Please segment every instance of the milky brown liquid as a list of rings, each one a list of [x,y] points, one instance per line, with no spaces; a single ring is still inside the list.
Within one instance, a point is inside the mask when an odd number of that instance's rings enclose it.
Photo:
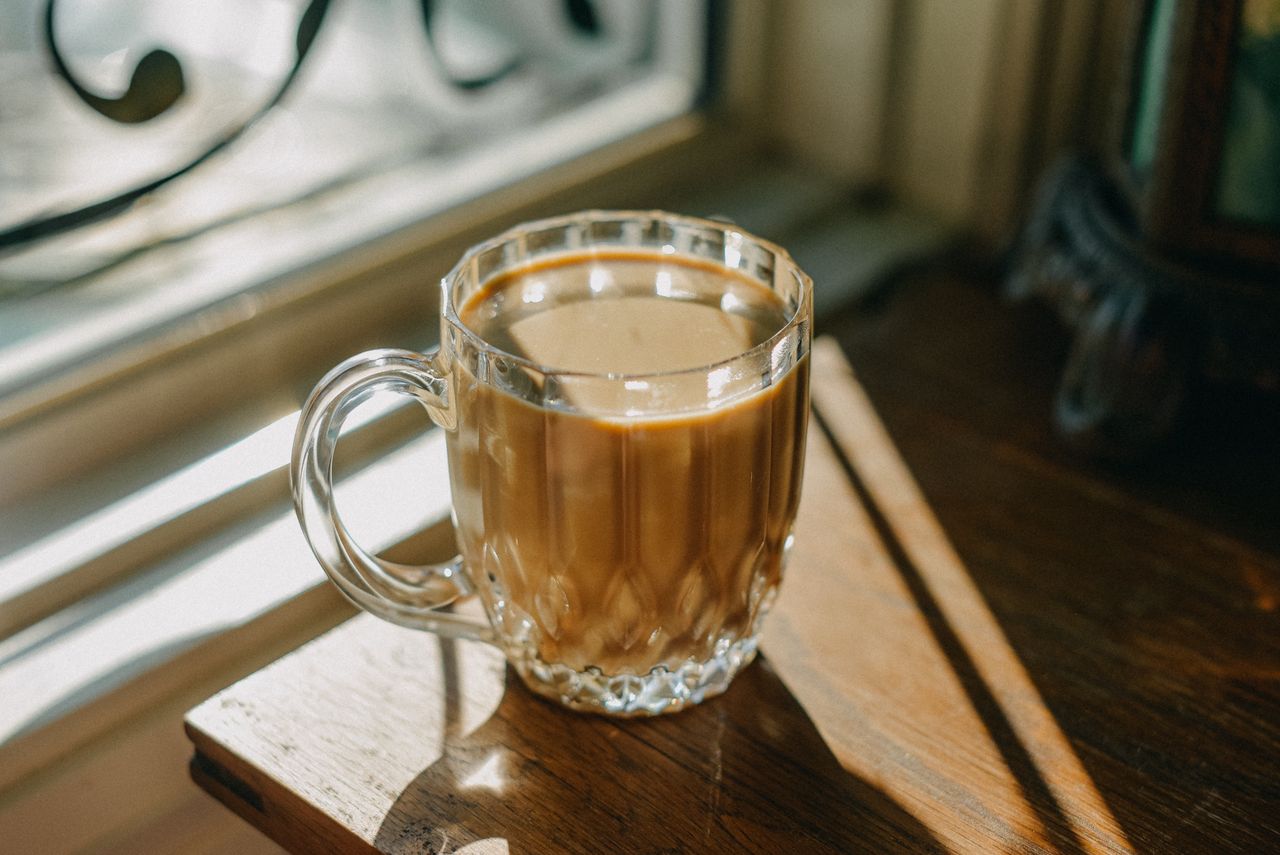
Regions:
[[[623,380],[568,392],[561,408],[538,406],[477,381],[464,366],[454,366],[458,432],[448,444],[459,544],[500,632],[521,654],[578,671],[594,666],[607,674],[643,674],[660,665],[673,669],[690,660],[708,660],[725,644],[753,634],[757,614],[780,582],[782,558],[798,504],[807,412],[808,357],[774,383],[708,409],[708,373],[702,370],[666,383],[662,412],[626,415]],[[770,338],[788,323],[781,300],[765,287],[716,268],[656,255],[579,256],[519,272],[489,284],[460,307],[461,321],[491,344],[547,367],[581,372],[635,375],[702,367],[731,358]]]

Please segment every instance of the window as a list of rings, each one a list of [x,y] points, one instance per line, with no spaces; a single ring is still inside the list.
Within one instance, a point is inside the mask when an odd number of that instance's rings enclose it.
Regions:
[[[49,72],[42,22],[47,0],[26,0],[0,10],[6,90],[0,145],[6,152],[0,184],[1,232],[85,208],[182,169],[261,111],[288,80],[305,8],[327,10],[286,95],[220,152],[112,217],[9,246],[0,259],[0,422],[11,427],[28,421],[56,400],[82,395],[102,382],[228,331],[279,305],[307,299],[324,284],[305,272],[403,235],[442,213],[688,113],[702,85],[706,10],[702,4],[673,2],[468,3],[350,2],[99,3],[64,0],[52,5],[52,40],[76,82],[114,114],[141,54],[164,49],[180,63],[185,92],[148,122],[112,122],[75,96],[69,83]],[[164,396],[148,395],[149,418],[166,422]],[[11,473],[10,490],[31,477]]]

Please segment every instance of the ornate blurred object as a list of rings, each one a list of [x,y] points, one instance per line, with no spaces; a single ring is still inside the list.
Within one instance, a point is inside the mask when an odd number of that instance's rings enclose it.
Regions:
[[[1195,380],[1242,382],[1270,389],[1280,388],[1280,0],[1147,0],[1134,18],[1118,119],[1107,151],[1100,157],[1073,157],[1048,174],[1015,250],[1008,289],[1015,296],[1039,295],[1055,305],[1076,334],[1055,401],[1055,420],[1062,434],[1076,446],[1103,457],[1130,458],[1150,451],[1173,432]]]
[[[0,230],[0,251],[96,222],[122,212],[147,195],[201,166],[233,143],[278,105],[291,89],[325,19],[331,0],[308,0],[299,17],[294,39],[294,56],[291,67],[268,99],[239,124],[221,133],[198,154],[176,168],[102,200],[59,213],[42,215]],[[57,33],[56,0],[45,0],[42,35],[55,75],[63,80],[82,104],[115,123],[138,124],[156,119],[176,105],[186,92],[185,75],[180,61],[171,51],[158,47],[147,52],[134,67],[124,93],[114,97],[101,95],[80,81],[63,56]],[[461,90],[477,90],[497,82],[521,66],[520,57],[511,58],[498,69],[479,75],[455,74],[439,54],[432,30],[436,7],[434,0],[418,0],[427,46],[446,83]],[[562,7],[567,22],[580,35],[589,39],[600,35],[600,25],[592,0],[563,0]]]

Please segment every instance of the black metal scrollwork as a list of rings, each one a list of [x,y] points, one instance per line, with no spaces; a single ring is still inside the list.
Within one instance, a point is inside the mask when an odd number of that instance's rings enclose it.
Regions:
[[[56,0],[49,0],[46,6],[44,25],[44,36],[56,74],[64,80],[84,103],[102,115],[119,123],[133,124],[147,121],[158,116],[175,104],[185,91],[185,81],[181,65],[176,57],[167,50],[157,49],[148,52],[134,69],[126,90],[120,97],[110,98],[93,93],[79,82],[66,63],[59,50],[54,28]]]
[[[122,193],[78,209],[25,222],[0,233],[0,250],[95,223],[126,210],[143,197],[195,169],[229,146],[280,102],[293,84],[324,19],[331,0],[311,0],[300,19],[295,38],[295,58],[291,68],[272,96],[242,123],[221,135],[201,153],[181,166]],[[80,83],[65,62],[58,47],[55,25],[56,0],[48,0],[45,9],[44,37],[55,71],[86,105],[108,118],[125,123],[145,122],[162,114],[177,102],[185,90],[182,66],[173,54],[164,50],[154,50],[146,54],[135,69],[125,93],[112,100],[93,93]]]
[[[331,0],[309,0],[300,18],[295,36],[295,57],[291,67],[271,97],[245,120],[216,139],[198,155],[177,168],[109,198],[70,211],[36,218],[0,231],[0,252],[31,242],[98,222],[125,211],[145,196],[191,172],[227,148],[279,104],[292,87],[324,21]],[[124,94],[113,98],[95,93],[78,80],[59,49],[55,25],[57,0],[46,0],[43,35],[55,75],[62,79],[85,105],[112,121],[129,124],[143,123],[162,115],[176,104],[187,90],[181,63],[173,53],[159,48],[149,51],[136,65]],[[433,25],[436,8],[435,0],[419,0],[429,48],[447,82],[466,92],[482,89],[514,73],[524,62],[515,58],[494,73],[478,77],[457,76],[447,68],[434,44]],[[579,33],[592,37],[600,35],[601,28],[592,0],[564,0],[565,15]]]

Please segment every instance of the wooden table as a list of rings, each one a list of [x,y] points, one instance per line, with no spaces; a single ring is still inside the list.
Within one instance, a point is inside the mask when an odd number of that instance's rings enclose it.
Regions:
[[[289,850],[423,852],[1063,852],[1264,851],[1277,845],[1275,670],[1259,674],[1205,651],[1200,671],[1178,668],[1119,624],[1099,621],[1132,596],[1116,577],[1113,602],[1098,606],[1098,566],[1062,567],[1082,550],[1077,542],[1045,546],[1065,558],[1034,566],[1039,554],[981,541],[960,554],[832,340],[815,346],[813,423],[795,554],[763,643],[765,654],[723,697],[676,716],[625,723],[567,713],[529,696],[486,645],[446,641],[359,617],[207,701],[187,715],[196,781]],[[1186,622],[1239,619],[1261,627],[1253,603],[1209,597]],[[971,446],[951,464],[972,481],[979,508],[993,477]],[[973,436],[943,423],[936,453],[963,453]],[[1252,647],[1257,662],[1277,662],[1277,639],[1269,636]],[[1008,501],[1034,519],[1036,496],[1013,491]],[[1111,530],[1103,522],[1085,553],[1104,555]],[[1224,624],[1220,650],[1231,652],[1238,628]],[[1026,655],[1046,645],[1061,653],[1050,663]],[[1219,690],[1212,711],[1196,692]],[[1262,578],[1275,579],[1275,563],[1259,565]],[[1035,575],[1043,570],[1045,596],[1036,596]],[[1004,561],[1011,583],[991,574]],[[1111,516],[1132,527],[1123,506]]]

